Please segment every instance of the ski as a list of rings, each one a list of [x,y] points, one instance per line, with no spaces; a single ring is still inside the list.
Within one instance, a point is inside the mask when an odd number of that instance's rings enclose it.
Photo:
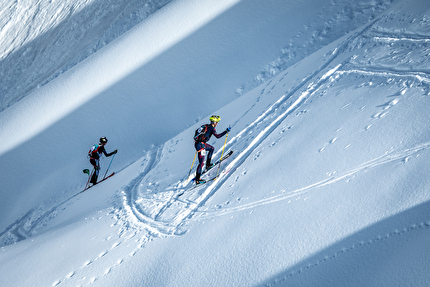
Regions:
[[[204,182],[197,184],[193,186],[187,190],[183,190],[180,194],[177,195],[178,198],[183,195],[186,191],[190,191],[205,185],[206,184],[211,181],[217,180],[215,179],[218,177],[214,177],[214,178],[209,179]]]
[[[190,189],[191,190],[195,188],[199,187],[208,183],[211,181],[217,180],[215,179],[218,177],[215,177],[210,179],[204,180],[206,181],[198,184],[197,184]]]
[[[201,174],[202,176],[207,172],[211,170],[216,166],[218,165],[223,161],[229,158],[233,153],[233,151],[229,151],[227,154],[220,159],[215,162],[210,169],[208,169],[204,170],[202,174]],[[193,182],[195,181],[195,177],[190,181]]]
[[[183,195],[186,191],[190,191],[194,189],[202,186],[211,181],[217,180],[215,179],[218,177],[214,177],[214,178],[209,179],[202,183],[197,184],[190,188],[186,190],[184,190],[176,196],[178,198]],[[213,166],[209,169],[204,171],[202,174],[203,175],[214,167],[218,165],[223,161],[229,158],[233,153],[233,151],[229,151],[227,154],[220,159],[215,162]],[[195,176],[194,178],[189,182],[195,182]]]
[[[111,173],[111,174],[105,177],[101,180],[96,183],[98,184],[111,177],[116,173],[114,172]],[[93,184],[92,186],[90,186],[81,191],[80,193],[82,193],[90,188],[94,186]]]
[[[205,180],[205,182],[202,182],[193,186],[187,190],[183,190],[180,194],[177,195],[178,198],[183,195],[186,191],[190,191],[200,187],[212,181],[215,181],[218,177],[219,176],[215,176],[215,177]]]

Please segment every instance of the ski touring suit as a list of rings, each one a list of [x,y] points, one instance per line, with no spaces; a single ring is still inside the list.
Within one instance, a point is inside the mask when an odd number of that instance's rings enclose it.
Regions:
[[[202,173],[205,161],[206,156],[206,167],[208,170],[211,166],[212,155],[214,151],[214,147],[207,143],[210,139],[213,134],[216,138],[220,138],[228,132],[227,130],[221,133],[222,134],[217,134],[216,130],[214,125],[210,124],[207,124],[200,127],[198,131],[202,131],[198,137],[195,137],[195,148],[198,153],[198,158],[199,164],[197,167],[195,181],[196,179],[196,183],[200,183],[200,177]]]
[[[100,164],[99,159],[100,161],[100,156],[102,153],[107,157],[109,157],[117,153],[117,150],[114,151],[110,153],[107,153],[105,149],[103,144],[95,144],[91,149],[89,153],[90,157],[90,162],[93,166],[94,167],[94,171],[90,181],[93,185],[97,184],[97,181],[99,173],[100,168]]]

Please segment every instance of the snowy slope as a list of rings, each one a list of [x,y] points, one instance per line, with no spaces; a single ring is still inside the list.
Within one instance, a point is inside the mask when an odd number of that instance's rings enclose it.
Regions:
[[[110,129],[108,149],[120,148],[113,170],[120,171],[113,178],[79,195],[80,186],[72,186],[79,176],[72,176],[59,188],[45,182],[58,181],[58,172],[49,173],[42,181],[34,180],[17,188],[16,177],[9,176],[1,182],[7,202],[0,209],[4,215],[0,264],[2,286],[74,286],[79,285],[120,286],[361,286],[428,285],[430,213],[428,204],[429,196],[428,163],[430,142],[428,108],[430,94],[428,64],[430,6],[425,0],[413,0],[400,2],[372,21],[330,44],[233,101],[227,96],[219,101],[230,104],[205,107],[201,115],[181,113],[172,107],[188,107],[187,96],[178,96],[184,106],[166,101],[170,113],[190,127],[182,132],[177,125],[161,135],[156,133],[165,126],[156,116],[164,111],[152,102],[146,112],[154,128],[132,142],[141,144],[138,148],[115,136],[136,133],[143,121],[126,121],[122,117],[135,118],[134,105],[124,105],[120,99],[115,100],[115,106],[121,114],[114,118],[119,129]],[[2,149],[2,162],[13,164],[19,155],[30,157],[21,143],[29,142],[38,153],[29,162],[47,167],[54,164],[41,156],[55,152],[56,146],[43,147],[68,131],[83,142],[90,131],[74,131],[88,110],[79,107],[76,112],[66,114],[70,107],[62,102],[58,115],[45,111],[50,127],[36,121],[35,126],[44,131],[32,139],[31,129],[16,124],[28,106],[38,114],[65,85],[79,92],[79,80],[101,67],[102,59],[124,49],[121,43],[131,42],[135,31],[145,32],[145,26],[164,22],[171,13],[180,11],[187,15],[198,1],[173,1],[148,21],[41,89],[0,114],[2,137],[10,135]],[[221,114],[220,132],[229,125],[233,127],[227,139],[226,150],[235,150],[233,157],[223,164],[219,179],[191,191],[187,176],[194,152],[190,138],[194,131],[212,113]],[[198,13],[206,24],[200,36],[217,42],[226,19],[232,20],[241,15],[239,31],[251,21],[246,12],[259,10],[258,1],[247,1],[238,3],[214,1],[223,21],[204,21],[214,10]],[[141,87],[136,76],[117,84],[114,75],[109,87],[100,99],[114,100],[115,90],[131,91]],[[33,168],[7,170],[3,164],[1,174],[38,177]],[[327,7],[310,1],[300,8],[313,7],[317,16]],[[218,151],[215,158],[221,155],[224,139],[210,141]],[[287,9],[280,0],[266,15]],[[250,47],[249,54],[257,53],[257,47],[235,43],[234,48]],[[160,72],[151,79],[170,84]],[[229,87],[245,80],[247,76],[236,76]],[[179,89],[198,89],[193,85],[180,82]],[[76,160],[77,164],[70,164],[63,169],[78,168],[84,161]],[[375,8],[361,11],[375,11],[380,3],[362,2]],[[225,58],[230,61],[240,56],[238,51]],[[230,63],[219,63],[218,71],[223,71]],[[176,63],[170,71],[178,72],[182,66]],[[194,39],[187,44],[192,47],[202,41]],[[69,154],[82,154],[70,146]],[[132,162],[132,153],[143,156]],[[224,77],[235,75],[244,65]],[[13,127],[24,133],[11,133]],[[258,60],[251,65],[258,70]],[[102,100],[100,110],[107,110]],[[112,119],[102,118],[113,126]]]
[[[90,146],[103,135],[110,139],[108,149],[119,148],[121,156],[116,157],[114,166],[121,169],[141,157],[145,152],[161,145],[171,138],[233,100],[237,98],[237,91],[245,91],[246,82],[258,75],[266,64],[279,56],[280,52],[297,54],[299,59],[307,53],[351,30],[388,6],[391,1],[361,2],[352,7],[348,2],[316,2],[310,0],[293,4],[278,0],[266,4],[259,1],[174,1],[95,54],[29,95],[0,114],[0,135],[2,142],[0,149],[0,170],[5,198],[0,204],[0,209],[4,214],[0,221],[0,229],[5,228],[28,211],[53,199],[61,200],[86,184],[81,170],[89,165],[85,156]],[[295,43],[298,47],[288,48],[290,43]],[[83,16],[78,13],[77,20],[82,21]],[[85,53],[77,51],[77,55],[84,57]],[[110,2],[106,2],[107,10],[111,9]],[[33,49],[37,51],[43,48],[36,45]],[[39,73],[36,65],[32,73]],[[69,2],[58,2],[59,7]],[[256,82],[265,76],[259,75]],[[65,45],[74,46],[73,41]],[[326,34],[333,29],[334,34]],[[347,22],[350,27],[343,28]]]
[[[0,5],[0,31],[2,40],[0,44],[0,59],[2,63],[0,70],[1,77],[0,100],[0,111],[12,105],[29,94],[35,89],[45,84],[103,47],[110,42],[171,1],[167,0],[147,0],[143,1],[137,0],[106,1],[88,0],[63,0],[59,1],[43,0],[24,0],[20,1],[4,0]]]

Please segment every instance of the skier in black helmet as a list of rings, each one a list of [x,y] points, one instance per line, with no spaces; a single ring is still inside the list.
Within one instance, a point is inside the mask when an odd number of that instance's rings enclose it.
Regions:
[[[89,152],[90,159],[90,163],[94,166],[94,171],[90,181],[93,185],[97,184],[98,174],[99,174],[100,166],[99,160],[102,153],[107,157],[109,157],[117,153],[117,149],[110,153],[107,153],[104,146],[105,146],[107,142],[107,138],[105,137],[101,137],[100,139],[100,143],[98,144],[93,145],[93,146]]]
[[[196,131],[194,138],[196,151],[198,152],[198,156],[199,164],[196,171],[196,176],[195,178],[196,184],[205,183],[206,181],[200,179],[205,161],[205,157],[207,154],[206,161],[206,170],[210,169],[213,165],[211,162],[212,155],[214,151],[214,147],[207,143],[213,134],[216,138],[220,138],[230,131],[230,127],[220,134],[217,134],[216,129],[215,129],[218,123],[221,119],[220,116],[214,115],[209,118],[211,123],[203,125]]]

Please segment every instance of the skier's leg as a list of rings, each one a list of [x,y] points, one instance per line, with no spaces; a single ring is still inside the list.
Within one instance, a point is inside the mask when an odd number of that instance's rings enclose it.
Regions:
[[[197,143],[196,142],[195,147],[198,152],[198,159],[199,163],[197,167],[195,180],[197,184],[200,180],[201,173],[202,173],[205,160],[205,152],[206,154],[203,143]]]
[[[214,151],[214,147],[206,143],[205,145],[205,149],[207,153],[206,166],[207,170],[208,169],[212,166],[211,161],[212,155]]]
[[[90,159],[90,163],[94,166],[94,171],[91,179],[90,181],[94,186],[97,182],[100,166],[99,165],[99,160],[94,159]]]

